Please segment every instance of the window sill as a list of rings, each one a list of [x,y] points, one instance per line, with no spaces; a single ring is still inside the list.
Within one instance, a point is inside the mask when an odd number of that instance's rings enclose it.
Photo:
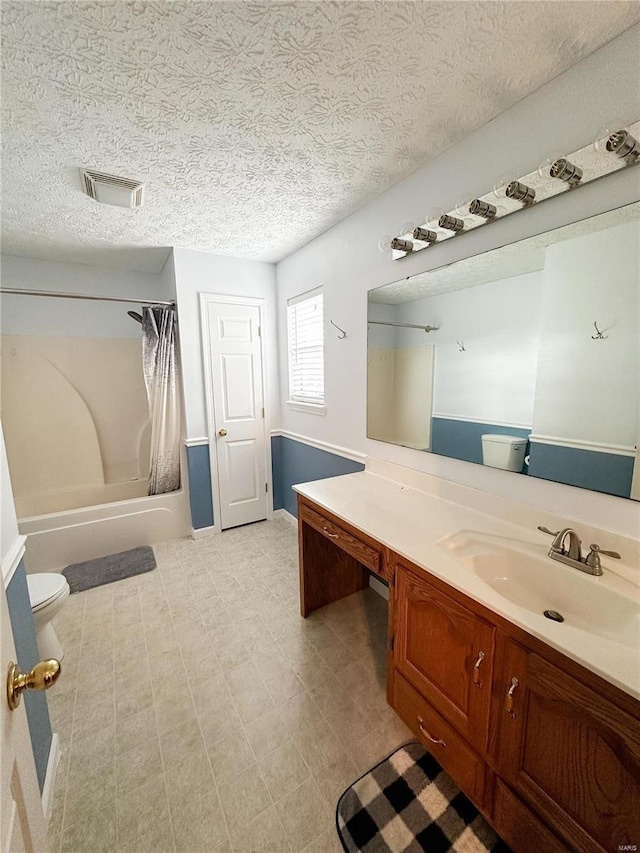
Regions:
[[[293,400],[287,400],[286,403],[287,408],[293,411],[309,413],[324,416],[326,413],[326,408],[324,404],[311,403]]]

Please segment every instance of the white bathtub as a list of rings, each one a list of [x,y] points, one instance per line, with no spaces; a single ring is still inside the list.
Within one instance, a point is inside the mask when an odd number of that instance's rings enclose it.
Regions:
[[[118,493],[124,497],[135,489],[140,490],[140,483],[113,484],[123,488],[119,493],[111,489],[109,496],[113,502],[98,505],[18,518],[19,532],[27,537],[25,564],[28,572],[60,570],[70,564],[122,551],[142,545],[148,545],[186,536],[190,533],[189,499],[186,489],[162,495],[113,500]],[[63,504],[73,500],[71,495],[61,496]],[[104,500],[106,493],[101,491]]]

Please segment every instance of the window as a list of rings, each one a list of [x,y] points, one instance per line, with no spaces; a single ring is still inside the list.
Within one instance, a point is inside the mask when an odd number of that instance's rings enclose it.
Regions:
[[[288,300],[287,307],[289,376],[289,407],[324,414],[324,351],[323,296],[322,289],[318,288]]]

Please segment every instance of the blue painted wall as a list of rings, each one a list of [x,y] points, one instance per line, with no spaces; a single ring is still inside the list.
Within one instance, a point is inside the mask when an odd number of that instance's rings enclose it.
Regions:
[[[271,440],[272,454],[274,510],[283,508],[293,515],[297,517],[297,495],[292,489],[292,485],[361,471],[365,468],[363,464],[282,436],[273,436]]]
[[[214,524],[213,506],[211,488],[209,445],[186,446],[187,463],[189,479],[189,491],[192,525],[194,529],[209,527]]]
[[[6,590],[11,623],[18,663],[22,671],[28,671],[39,661],[39,657],[24,566],[21,560]],[[39,784],[41,791],[44,785],[52,738],[52,732],[45,693],[27,690],[23,695]]]
[[[482,447],[481,436],[488,433],[513,435],[527,437],[532,429],[509,427],[498,424],[492,424],[472,422],[433,417],[432,422],[432,452],[442,455],[471,462],[482,464]],[[526,473],[526,465],[522,472]]]
[[[611,454],[593,451],[532,442],[529,473],[533,476],[626,498],[630,498],[634,463],[634,457]]]

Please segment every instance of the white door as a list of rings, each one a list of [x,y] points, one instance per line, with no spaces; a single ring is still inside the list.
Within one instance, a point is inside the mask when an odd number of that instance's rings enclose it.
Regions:
[[[636,500],[640,500],[640,436],[639,434],[636,446],[635,461],[633,470],[631,491],[630,498]]]
[[[256,305],[206,300],[212,398],[209,404],[212,408],[209,420],[217,462],[220,526],[224,529],[264,519],[268,513],[268,489],[260,316],[260,308]]]
[[[0,744],[0,788],[1,804],[0,853],[21,853],[26,850],[42,853],[48,849],[46,838],[46,825],[27,723],[24,699],[14,711],[9,710],[6,695],[6,680],[9,663],[17,661],[4,586],[1,582],[0,663],[2,682],[0,686],[0,721],[2,728]]]

